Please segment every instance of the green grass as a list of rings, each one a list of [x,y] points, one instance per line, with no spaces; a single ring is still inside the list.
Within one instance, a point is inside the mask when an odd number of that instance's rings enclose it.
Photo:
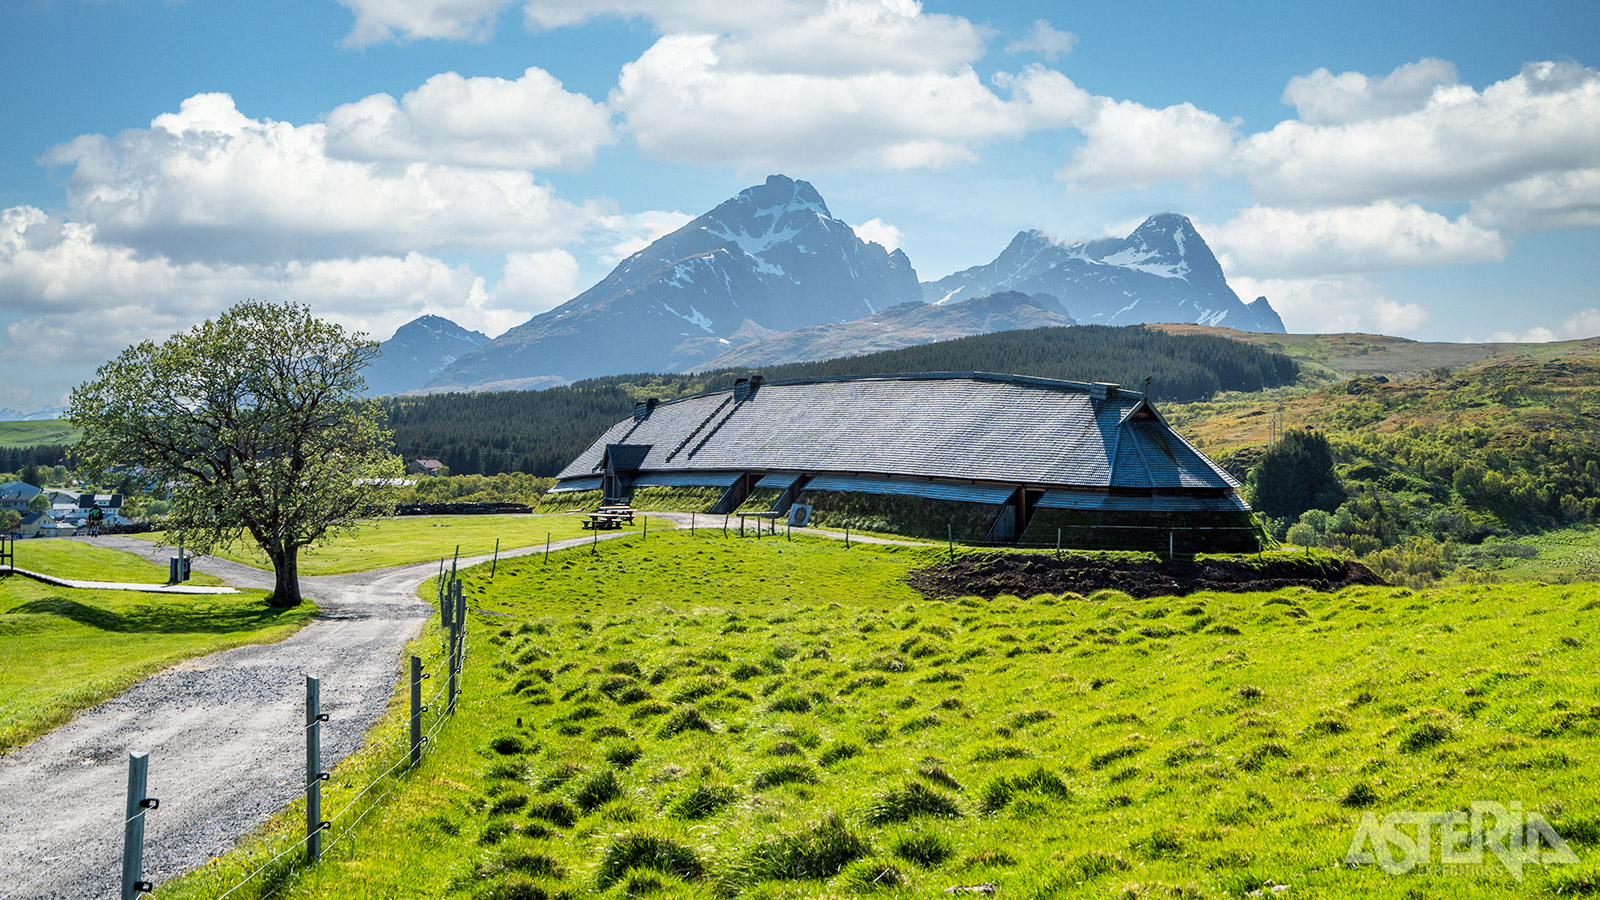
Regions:
[[[454,554],[459,544],[461,557],[491,554],[499,538],[501,550],[543,545],[548,535],[554,542],[590,534],[581,527],[585,517],[574,515],[522,515],[518,516],[471,516],[403,517],[367,521],[355,529],[334,537],[321,545],[303,550],[299,557],[299,574],[309,576],[351,573],[446,558]],[[246,538],[219,556],[248,565],[269,569],[269,562]],[[650,529],[670,529],[672,521],[651,517]],[[636,518],[634,525],[623,528],[630,532],[643,530],[643,518]],[[138,536],[165,541],[165,533],[154,532]]]
[[[316,610],[310,602],[286,611],[268,607],[260,590],[231,595],[162,595],[136,592],[63,589],[15,576],[0,579],[0,751],[20,745],[71,718],[73,714],[117,694],[140,679],[178,661],[235,646],[281,640],[311,619]]]
[[[130,553],[66,539],[30,539],[14,542],[16,567],[71,580],[153,584],[166,583],[169,573],[167,567]],[[222,579],[194,571],[189,584],[212,586],[224,584]]]
[[[1478,579],[1506,582],[1541,580],[1551,582],[1588,581],[1600,580],[1600,530],[1588,525],[1532,535],[1490,539],[1478,547],[1461,548],[1463,566],[1455,574],[1464,579]]]
[[[492,586],[478,569],[466,573],[472,647],[461,705],[415,773],[379,782],[380,806],[348,833],[353,813],[337,822],[329,855],[312,870],[283,864],[235,897],[272,889],[274,897],[865,897],[903,882],[902,897],[944,898],[944,887],[994,882],[1003,897],[1237,897],[1289,884],[1292,897],[1502,897],[1570,893],[1596,881],[1600,804],[1591,782],[1600,727],[1600,680],[1592,663],[1600,615],[1600,586],[1476,585],[1434,589],[1368,588],[1136,600],[1114,591],[1056,597],[926,600],[904,584],[906,571],[942,556],[934,550],[730,538],[679,531],[641,541],[503,563]],[[1526,868],[1522,885],[1493,863],[1473,872],[1400,876],[1342,864],[1363,812],[1461,810],[1476,799],[1520,804],[1547,817],[1585,861],[1581,867]],[[301,815],[291,808],[241,850],[161,891],[171,898],[212,896],[292,841]],[[369,747],[336,773],[324,810],[338,808],[393,761],[401,722],[395,712],[375,729]],[[432,632],[418,646],[437,653]]]
[[[43,421],[0,422],[0,447],[27,447],[41,445],[59,445],[76,443],[81,435],[78,430],[66,422],[57,420],[41,420]]]

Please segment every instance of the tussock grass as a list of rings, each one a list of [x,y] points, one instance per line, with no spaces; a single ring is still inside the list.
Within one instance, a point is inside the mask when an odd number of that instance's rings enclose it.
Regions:
[[[1502,871],[1398,877],[1341,863],[1363,813],[1463,809],[1475,799],[1518,801],[1546,816],[1584,858],[1599,850],[1600,816],[1588,774],[1600,725],[1600,684],[1588,652],[1600,627],[1600,591],[1589,585],[1471,586],[1410,592],[1381,588],[1137,600],[1124,596],[930,600],[912,593],[901,577],[941,552],[677,533],[553,558],[503,561],[494,582],[468,571],[468,585],[485,589],[472,620],[466,694],[423,765],[317,867],[285,873],[277,897],[435,896],[455,900],[485,895],[712,898],[945,897],[944,887],[993,883],[1007,897],[1240,897],[1289,883],[1289,897],[1542,896],[1582,889],[1584,869],[1528,866],[1520,885]],[[563,874],[525,871],[496,863],[522,853],[547,856]],[[199,877],[160,889],[177,900],[209,896]],[[524,752],[498,754],[490,740],[516,735]],[[619,703],[635,687],[651,697]]]

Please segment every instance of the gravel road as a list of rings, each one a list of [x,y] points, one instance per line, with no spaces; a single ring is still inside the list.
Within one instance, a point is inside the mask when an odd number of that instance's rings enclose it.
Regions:
[[[322,749],[325,770],[361,746],[365,732],[383,712],[401,674],[401,648],[418,633],[431,608],[416,596],[417,585],[438,571],[438,561],[349,575],[301,578],[304,593],[318,603],[320,614],[292,637],[278,644],[242,647],[191,660],[158,673],[29,744],[0,757],[0,899],[118,897],[128,752],[149,752],[149,794],[162,802],[146,816],[145,878],[157,885],[216,856],[304,791],[304,675],[320,676],[322,709],[331,719],[323,728]],[[197,559],[193,566],[239,587],[271,588],[271,574],[223,559]],[[88,542],[128,550],[164,562],[170,550],[129,538],[101,537]],[[502,558],[544,551],[542,547],[500,552]],[[552,545],[558,549],[590,542],[582,537]],[[489,560],[486,556],[463,560],[468,565]]]

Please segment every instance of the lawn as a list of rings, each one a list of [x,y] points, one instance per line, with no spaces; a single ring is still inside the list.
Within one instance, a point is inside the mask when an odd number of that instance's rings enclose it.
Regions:
[[[16,567],[71,580],[155,584],[166,583],[169,573],[167,567],[127,552],[100,547],[73,540],[57,538],[20,540],[14,543]],[[224,584],[220,578],[193,571],[189,584],[212,586]]]
[[[1600,530],[1590,526],[1580,526],[1541,534],[1489,539],[1478,547],[1461,547],[1467,567],[1457,570],[1456,576],[1502,582],[1540,580],[1558,582],[1600,579]]]
[[[18,576],[0,578],[0,751],[18,746],[69,719],[76,712],[114,696],[138,680],[176,662],[234,646],[282,640],[310,619],[317,609],[309,602],[288,610],[267,607],[261,591],[224,595],[168,595],[123,591],[96,591],[58,588]],[[147,571],[137,575],[138,580],[152,580]],[[126,563],[126,571],[133,573],[137,567]]]
[[[461,704],[414,773],[384,778],[333,825],[327,857],[314,869],[280,865],[232,896],[302,898],[790,897],[861,896],[947,897],[947,887],[994,885],[1001,897],[1276,897],[1496,897],[1593,893],[1600,885],[1600,798],[1592,784],[1600,719],[1592,645],[1600,628],[1597,585],[1469,585],[1420,591],[1382,587],[1135,600],[1123,594],[925,599],[903,582],[908,570],[941,559],[939,550],[728,538],[678,531],[624,544],[502,563],[492,585],[480,568],[466,572],[471,647]],[[1479,800],[1543,816],[1584,862],[1524,867],[1520,883],[1489,854],[1476,867],[1425,865],[1404,876],[1344,862],[1364,814],[1465,810]],[[294,841],[302,813],[290,808],[247,845],[188,878],[157,888],[166,897],[212,897]],[[323,810],[340,810],[397,757],[399,694],[393,712],[330,783]],[[416,645],[436,656],[436,634]]]
[[[34,421],[0,422],[0,447],[29,447],[39,445],[50,445],[71,444],[77,442],[81,435],[79,431],[68,423],[60,420],[40,420]]]
[[[461,557],[492,554],[498,538],[501,550],[543,545],[547,539],[558,541],[590,534],[582,529],[583,517],[572,515],[510,515],[482,516],[401,517],[369,521],[318,546],[301,551],[299,559],[299,574],[309,576],[351,573],[452,557],[459,544]],[[246,537],[230,551],[219,554],[237,562],[263,568],[271,567],[265,558]],[[671,521],[651,516],[650,529],[671,529]],[[167,540],[164,533],[156,532],[140,536],[160,541]],[[644,525],[642,517],[624,531],[641,531]]]

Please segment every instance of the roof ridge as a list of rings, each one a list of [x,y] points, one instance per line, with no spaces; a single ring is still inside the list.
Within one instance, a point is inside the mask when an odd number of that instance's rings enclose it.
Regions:
[[[1087,382],[1045,378],[1040,376],[974,371],[938,371],[931,372],[886,373],[791,379],[763,382],[763,388],[870,381],[935,381],[970,380],[1025,385],[1070,391],[1076,393],[1091,393],[1097,384],[1115,384],[1107,382]],[[706,390],[665,401],[661,405],[673,404],[683,401],[732,392],[735,388],[731,387]],[[1129,399],[1145,399],[1145,394],[1116,384],[1115,393]]]

